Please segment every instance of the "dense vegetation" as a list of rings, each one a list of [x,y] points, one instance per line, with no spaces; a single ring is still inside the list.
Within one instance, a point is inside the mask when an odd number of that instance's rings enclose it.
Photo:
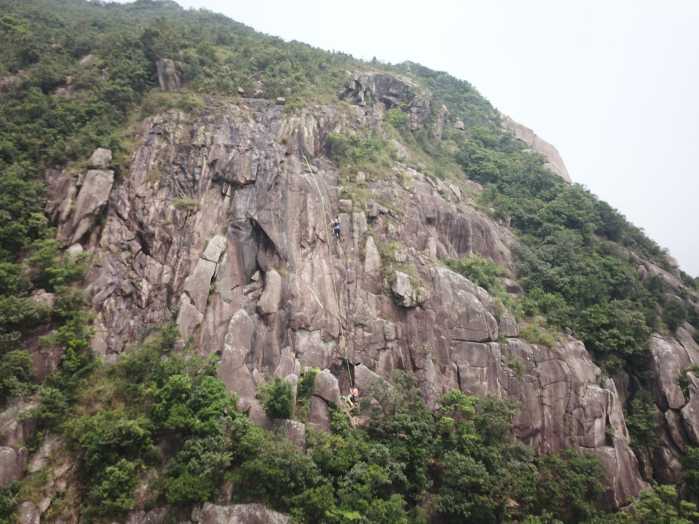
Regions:
[[[361,406],[370,419],[365,428],[351,427],[348,413],[338,408],[332,412],[332,433],[309,433],[307,451],[299,450],[286,439],[257,426],[235,408],[235,400],[215,376],[215,364],[174,350],[173,329],[167,328],[150,336],[141,347],[132,351],[115,366],[98,368],[86,383],[77,403],[54,429],[63,433],[77,456],[82,487],[83,515],[90,520],[119,516],[135,506],[137,486],[146,483],[147,505],[171,504],[174,515],[179,508],[219,497],[222,484],[231,483],[232,502],[260,501],[294,516],[300,522],[374,522],[378,523],[425,522],[433,515],[445,522],[500,522],[504,521],[553,522],[553,518],[568,522],[649,522],[641,517],[648,504],[642,502],[621,520],[603,510],[601,471],[596,459],[570,451],[538,458],[513,438],[510,425],[516,407],[501,400],[471,397],[455,391],[445,395],[437,412],[427,409],[410,377],[397,374],[392,386],[377,386],[371,393],[379,402]],[[267,404],[288,406],[288,391],[277,379],[264,393]],[[689,503],[676,510],[677,496],[660,493],[659,510],[692,516],[694,509]],[[4,493],[0,503],[13,497],[12,488]]]

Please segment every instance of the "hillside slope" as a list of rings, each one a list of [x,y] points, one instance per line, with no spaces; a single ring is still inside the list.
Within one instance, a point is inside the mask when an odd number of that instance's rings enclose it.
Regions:
[[[657,245],[612,208],[569,180],[556,149],[500,114],[467,83],[409,62],[395,66],[365,62],[268,37],[220,16],[154,1],[104,5],[75,0],[34,0],[2,3],[0,178],[0,338],[2,357],[0,436],[0,508],[21,522],[98,521],[287,522],[288,518],[310,522],[551,522],[649,522],[658,513],[679,522],[695,522],[699,468],[699,299],[696,282],[679,270]]]

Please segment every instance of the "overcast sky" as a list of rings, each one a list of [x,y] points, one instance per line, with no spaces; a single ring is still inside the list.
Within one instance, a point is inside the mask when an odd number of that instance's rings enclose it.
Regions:
[[[695,276],[699,275],[699,237],[696,211],[699,195],[699,0],[430,0],[353,0],[349,3],[326,0],[178,0],[182,6],[207,8],[227,15],[262,32],[305,42],[324,49],[345,51],[361,58],[392,62],[413,61],[469,81],[500,110],[529,127],[558,148],[573,178],[613,205],[674,255],[683,269]]]

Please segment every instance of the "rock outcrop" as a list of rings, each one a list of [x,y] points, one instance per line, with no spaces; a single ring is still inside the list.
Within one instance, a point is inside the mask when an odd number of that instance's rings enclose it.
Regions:
[[[6,407],[0,414],[0,488],[5,487],[13,481],[18,480],[24,476],[29,456],[26,444],[34,431],[35,424],[27,414],[36,407],[36,403],[16,401]]]
[[[580,342],[568,338],[550,350],[521,340],[514,316],[501,308],[485,290],[440,264],[439,260],[476,253],[512,269],[510,231],[476,209],[468,196],[479,188],[426,174],[396,157],[380,176],[361,173],[345,181],[336,166],[325,157],[324,139],[331,132],[381,131],[380,111],[395,107],[407,112],[411,126],[431,126],[431,100],[413,84],[392,75],[356,74],[341,95],[354,104],[315,106],[291,114],[272,101],[245,99],[238,104],[220,103],[195,116],[172,111],[145,120],[128,174],[117,183],[86,174],[80,185],[57,174],[53,184],[77,204],[66,209],[57,201],[51,209],[68,244],[80,241],[94,253],[88,291],[95,313],[94,351],[112,361],[154,327],[176,318],[183,343],[189,341],[203,354],[220,354],[219,375],[254,420],[269,425],[254,393],[268,377],[297,377],[304,368],[320,368],[311,398],[309,421],[321,430],[329,428],[329,410],[347,391],[352,377],[359,388],[386,387],[394,369],[413,373],[429,406],[450,389],[516,400],[522,408],[514,426],[518,437],[542,453],[574,447],[599,457],[607,470],[609,505],[623,505],[643,487],[614,382],[603,377]],[[202,513],[231,523],[236,510],[206,508]],[[280,429],[299,445],[303,445],[302,428],[286,425]],[[344,231],[341,241],[333,238],[328,224],[337,215]],[[92,221],[99,209],[104,213],[98,229]]]
[[[506,115],[502,115],[502,123],[504,127],[512,132],[514,136],[525,143],[534,151],[540,154],[546,159],[548,168],[555,174],[559,176],[569,183],[572,181],[564,162],[558,151],[554,146],[542,139],[533,131],[529,128],[513,120]]]
[[[206,503],[202,509],[198,521],[201,524],[286,524],[291,521],[288,516],[271,510],[260,504],[240,504],[228,506],[222,506]]]
[[[650,344],[657,387],[657,404],[662,414],[662,432],[659,436],[660,444],[652,460],[655,473],[663,482],[677,482],[681,475],[680,457],[686,452],[688,446],[699,446],[699,366],[699,346],[693,338],[693,328],[687,324],[678,329],[675,337],[662,336],[658,334],[652,335]]]
[[[174,60],[167,58],[161,58],[156,61],[156,67],[158,80],[160,88],[165,91],[173,91],[179,89],[181,86],[181,79],[179,69],[176,62]]]

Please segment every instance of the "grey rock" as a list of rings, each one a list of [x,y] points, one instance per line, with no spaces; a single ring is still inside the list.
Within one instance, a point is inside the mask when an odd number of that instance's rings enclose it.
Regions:
[[[543,156],[547,161],[547,165],[552,172],[562,178],[567,182],[571,183],[571,179],[566,167],[558,151],[554,146],[538,137],[532,130],[523,125],[516,122],[507,116],[503,115],[502,122],[504,127],[512,132],[514,136],[529,146],[535,151]]]
[[[90,158],[88,163],[91,168],[95,169],[104,170],[108,169],[111,165],[112,159],[112,151],[108,149],[104,148],[97,148],[92,154]]]
[[[666,406],[672,409],[679,409],[683,407],[687,400],[684,396],[683,392],[678,383],[678,379],[683,371],[689,367],[691,363],[689,356],[679,343],[673,339],[662,337],[659,335],[653,335],[650,340],[650,346],[661,396]]]
[[[168,91],[173,91],[179,89],[181,86],[181,80],[178,68],[176,62],[168,58],[161,58],[156,61],[156,66],[159,85],[161,90]]]
[[[39,524],[41,520],[41,514],[39,510],[35,504],[29,501],[25,501],[20,504],[17,511],[17,520],[18,524]]]
[[[315,378],[313,390],[313,394],[323,399],[327,402],[335,404],[339,404],[340,398],[340,390],[338,380],[330,371],[326,369],[318,373]]]
[[[425,292],[418,286],[413,284],[411,277],[406,273],[399,271],[394,271],[391,287],[394,296],[398,304],[406,308],[412,308],[422,304],[426,299]]]
[[[205,250],[203,254],[202,253],[202,258],[206,260],[214,263],[218,263],[221,256],[226,248],[227,242],[225,237],[221,235],[216,235],[209,241]]]
[[[45,307],[49,309],[53,308],[56,299],[55,294],[46,291],[42,289],[34,291],[31,296],[32,300],[37,304],[41,306]]]
[[[199,258],[193,271],[184,283],[184,291],[188,294],[197,310],[201,313],[205,312],[210,290],[210,285],[216,269],[216,263],[203,258]]]
[[[291,521],[288,516],[271,510],[260,504],[239,504],[227,506],[216,505],[209,503],[205,503],[199,515],[199,524],[287,524]]]
[[[317,430],[328,432],[330,431],[330,417],[328,405],[321,397],[313,396],[310,403],[309,420],[310,425]]]
[[[89,170],[85,175],[77,197],[71,219],[61,224],[59,228],[59,237],[66,240],[68,244],[75,244],[93,227],[99,214],[107,204],[112,188],[114,180],[114,175],[112,171],[102,170]]]
[[[14,481],[22,478],[27,458],[26,450],[6,446],[0,448],[0,488],[5,487]]]
[[[340,213],[350,213],[352,212],[353,204],[352,200],[346,199],[340,199],[338,202],[338,208]]]
[[[126,520],[126,524],[165,524],[168,514],[168,508],[162,507],[164,508],[155,508],[148,511],[136,511],[130,512]]]
[[[257,307],[258,311],[263,315],[267,315],[278,312],[281,303],[282,285],[282,279],[278,272],[273,269],[271,269],[265,273],[265,285],[263,293],[258,302]]]

